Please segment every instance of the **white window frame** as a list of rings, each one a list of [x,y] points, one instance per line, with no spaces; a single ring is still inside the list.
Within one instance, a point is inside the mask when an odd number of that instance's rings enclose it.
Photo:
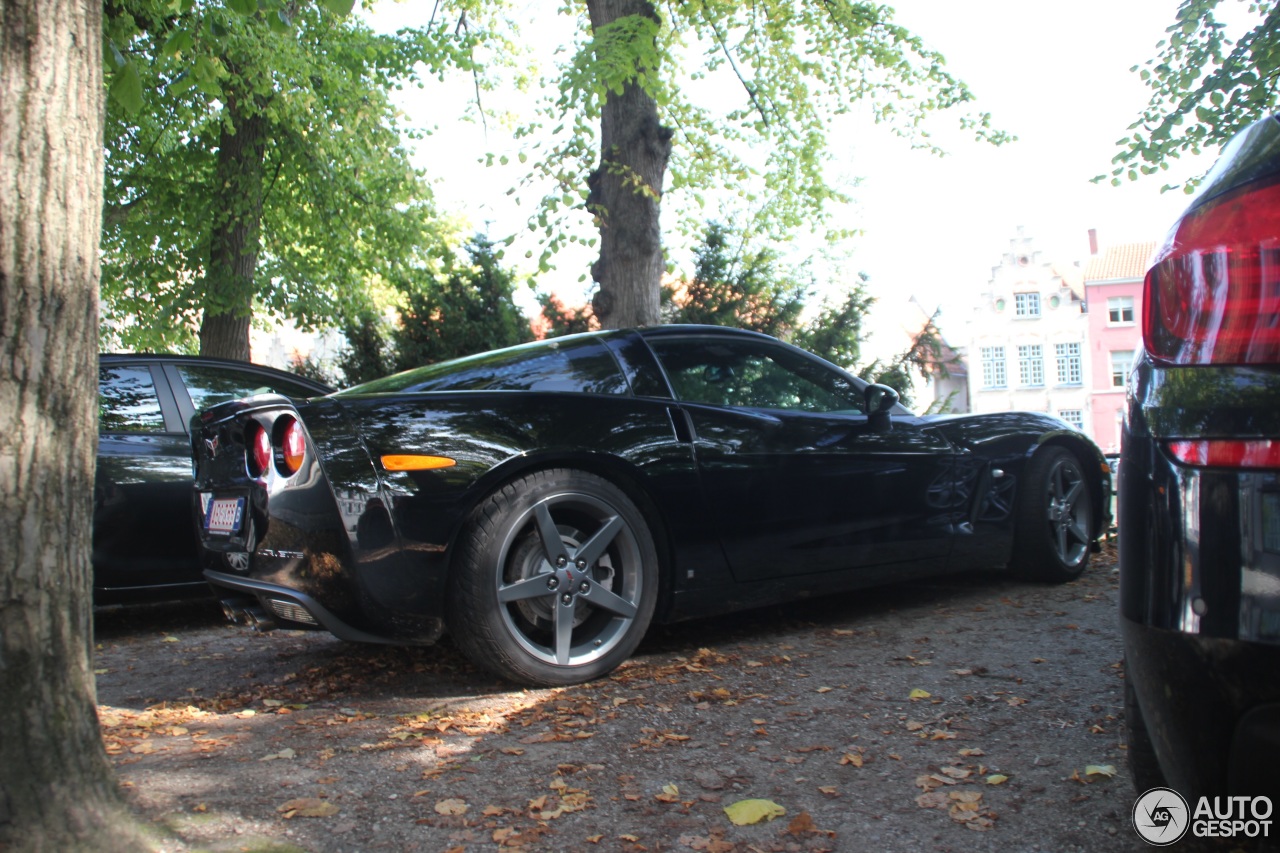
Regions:
[[[1001,346],[980,347],[980,357],[982,366],[983,388],[988,389],[1007,388],[1007,375],[1005,347]]]
[[[1113,296],[1107,298],[1108,325],[1133,325],[1135,321],[1135,301],[1133,296]]]
[[[1078,342],[1055,343],[1055,357],[1057,376],[1057,384],[1062,385],[1083,385],[1082,358],[1082,345]]]
[[[1043,347],[1039,344],[1017,345],[1020,385],[1024,387],[1044,387],[1044,370]]]
[[[1015,316],[1020,317],[1028,318],[1041,316],[1041,307],[1040,292],[1018,292],[1014,294],[1015,302]]]
[[[1084,426],[1083,413],[1083,409],[1064,409],[1058,411],[1058,416],[1079,431],[1083,431]]]
[[[1125,388],[1129,374],[1132,370],[1134,361],[1132,350],[1124,350],[1120,351],[1111,351],[1110,357],[1111,388]]]

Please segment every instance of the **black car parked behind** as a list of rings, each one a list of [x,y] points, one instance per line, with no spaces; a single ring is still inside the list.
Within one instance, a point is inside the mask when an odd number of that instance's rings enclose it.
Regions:
[[[190,513],[191,443],[188,427],[193,414],[214,404],[265,389],[299,399],[328,393],[333,389],[296,375],[239,361],[185,356],[132,354],[103,354],[100,358],[99,444],[94,494],[93,563],[95,604],[114,604],[210,595],[210,589],[199,568],[197,539]]]

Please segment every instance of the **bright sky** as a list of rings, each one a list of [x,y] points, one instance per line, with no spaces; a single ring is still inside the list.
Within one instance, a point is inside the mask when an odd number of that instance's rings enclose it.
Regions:
[[[1159,239],[1189,200],[1183,193],[1159,193],[1166,177],[1205,170],[1212,158],[1119,187],[1089,183],[1093,176],[1109,172],[1116,145],[1147,101],[1147,91],[1130,68],[1150,58],[1176,13],[1178,0],[1074,0],[1067,4],[1020,0],[889,0],[900,22],[946,56],[950,73],[967,82],[977,97],[976,109],[991,112],[995,125],[1017,135],[1020,141],[998,148],[950,132],[956,120],[941,117],[932,125],[951,156],[936,158],[873,126],[851,130],[836,140],[834,174],[846,180],[856,204],[838,214],[837,225],[864,231],[842,248],[849,257],[836,275],[848,280],[859,271],[870,273],[872,292],[885,300],[914,293],[926,307],[943,306],[943,329],[957,328],[1020,225],[1038,242],[1045,260],[1085,262],[1088,254],[1087,230],[1096,227],[1103,245]],[[519,209],[505,192],[517,178],[517,170],[486,169],[476,161],[484,151],[517,151],[501,128],[456,122],[473,90],[466,84],[432,85],[403,101],[411,124],[441,126],[442,131],[417,144],[417,160],[434,180],[442,209],[466,216],[472,226],[499,238],[524,226],[530,208]],[[558,258],[559,272],[544,285],[571,297],[585,288],[577,280],[592,258],[585,253]],[[381,6],[371,21],[379,28],[418,23],[430,4],[415,2]],[[551,31],[572,32],[570,22],[541,21]],[[529,3],[531,17],[552,5]],[[519,262],[529,242],[507,258]]]

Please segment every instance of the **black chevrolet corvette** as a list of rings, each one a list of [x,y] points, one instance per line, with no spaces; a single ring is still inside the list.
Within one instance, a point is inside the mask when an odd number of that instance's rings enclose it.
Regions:
[[[894,389],[862,381],[808,353],[764,335],[716,327],[666,326],[564,337],[418,368],[301,404],[270,394],[224,403],[202,412],[193,431],[194,507],[204,548],[205,576],[222,594],[229,617],[261,627],[323,628],[344,639],[411,644],[432,642],[447,627],[471,660],[497,674],[528,685],[567,685],[605,675],[630,655],[650,624],[952,571],[1008,566],[1024,578],[1066,582],[1083,572],[1097,536],[1109,526],[1110,470],[1091,440],[1054,417],[1030,412],[916,417],[900,405]]]

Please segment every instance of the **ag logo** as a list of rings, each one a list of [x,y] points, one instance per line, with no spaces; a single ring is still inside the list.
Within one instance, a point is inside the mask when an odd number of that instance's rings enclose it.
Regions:
[[[1171,788],[1160,787],[1149,790],[1137,799],[1132,812],[1132,821],[1135,829],[1144,841],[1155,846],[1165,846],[1177,843],[1186,833],[1190,824],[1190,812],[1186,800]]]

